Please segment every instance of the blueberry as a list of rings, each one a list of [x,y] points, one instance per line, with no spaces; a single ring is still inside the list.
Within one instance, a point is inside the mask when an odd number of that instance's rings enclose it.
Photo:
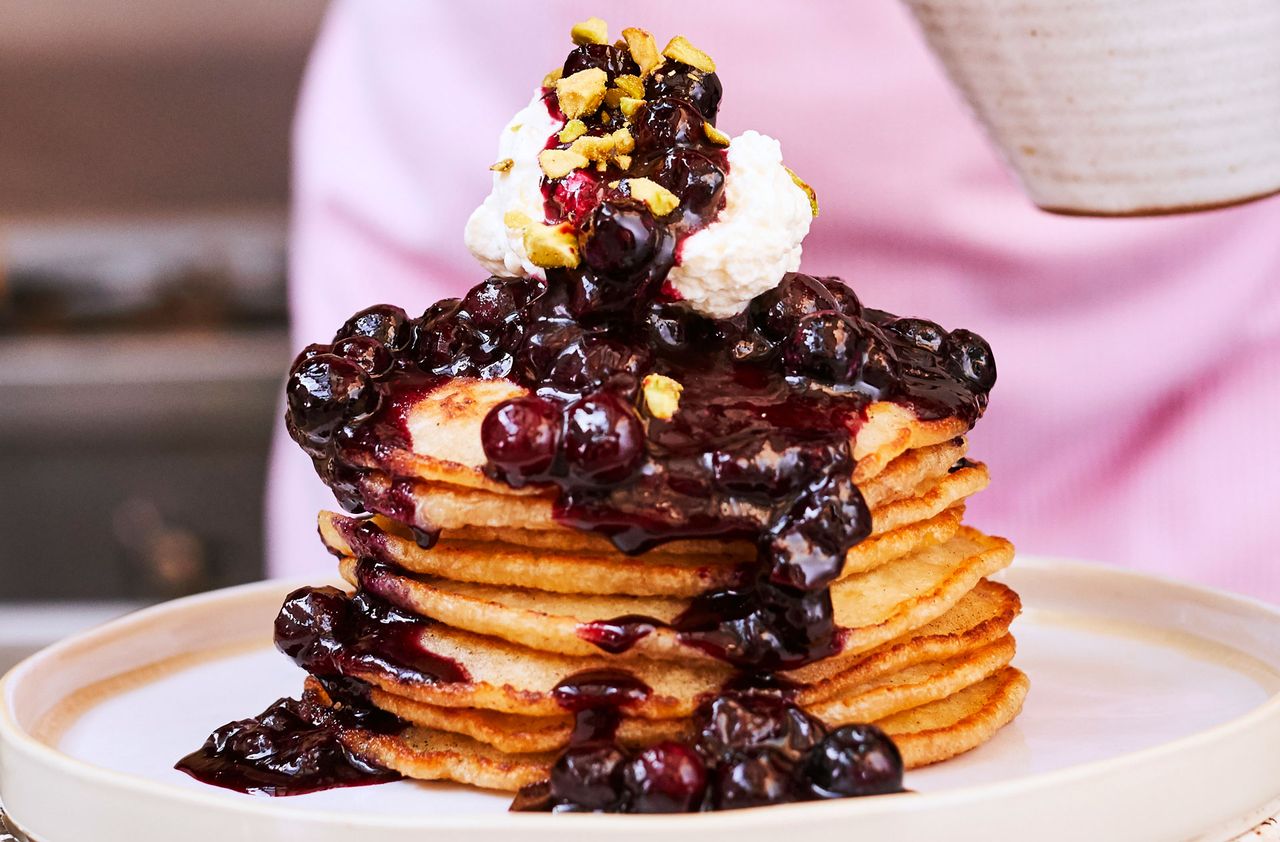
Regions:
[[[902,318],[889,323],[887,329],[904,338],[918,349],[935,353],[939,351],[947,335],[946,331],[939,325],[929,320],[914,318]]]
[[[798,795],[793,768],[781,752],[767,747],[758,747],[745,750],[722,763],[716,770],[710,792],[714,808],[721,810],[737,809],[796,801]]]
[[[350,336],[366,336],[377,340],[394,353],[407,347],[411,339],[411,323],[405,311],[399,307],[382,304],[367,308],[353,315],[335,335],[335,342]]]
[[[640,75],[640,71],[628,51],[610,44],[585,44],[577,47],[569,53],[562,67],[562,73],[566,77],[586,69],[597,68],[604,70],[610,83],[619,75]]]
[[[625,786],[630,795],[630,811],[638,813],[681,813],[696,810],[702,799],[706,786],[707,777],[705,765],[697,753],[685,745],[672,742],[663,742],[641,752],[626,765],[624,772]]]
[[[714,125],[723,93],[722,86],[717,74],[700,71],[678,62],[667,61],[654,70],[646,82],[646,98],[651,101],[671,97],[675,97],[687,100],[695,106],[705,119]]]
[[[571,474],[582,482],[601,484],[617,483],[628,478],[639,463],[644,453],[644,431],[634,411],[619,398],[607,392],[596,392],[572,403],[565,409],[566,425],[564,437],[564,452]]]
[[[802,317],[782,349],[782,358],[788,372],[832,384],[849,383],[859,362],[859,346],[863,337],[859,325],[853,318],[836,311],[826,311]]]
[[[491,277],[470,290],[460,303],[458,313],[476,326],[493,328],[509,324],[518,320],[520,311],[537,293],[535,282],[522,279]]]
[[[842,727],[833,731],[810,752],[804,771],[820,795],[827,797],[847,797],[901,792],[903,788],[903,761],[895,744],[882,730],[873,725],[856,724]]]
[[[799,322],[804,316],[825,311],[842,311],[842,300],[819,279],[798,273],[788,273],[775,288],[759,295],[748,304],[748,313],[751,323],[767,338],[775,342],[781,342],[794,332]]]
[[[526,396],[506,401],[494,407],[486,416],[481,426],[481,438],[486,456],[495,468],[498,475],[513,487],[521,487],[531,480],[537,480],[550,471],[555,460],[561,427],[561,413],[555,405],[545,399],[533,396]]]
[[[642,349],[593,335],[585,335],[571,342],[562,349],[546,375],[545,385],[564,395],[591,392],[606,386],[622,395],[633,396],[638,388],[640,371],[648,366],[648,358]]]
[[[897,390],[900,376],[900,364],[889,341],[873,327],[869,327],[867,333],[859,343],[855,365],[856,376],[853,385],[855,389],[873,400],[886,400],[891,398]]]
[[[637,148],[643,151],[653,151],[681,146],[705,147],[711,145],[703,128],[706,119],[693,104],[683,99],[658,99],[648,102],[636,111],[631,121],[631,129]]]
[[[816,278],[838,305],[837,309],[849,316],[857,318],[863,315],[863,307],[855,292],[840,278],[832,276]]]
[[[592,214],[585,230],[586,235],[582,249],[582,256],[587,265],[599,273],[617,278],[627,278],[646,268],[656,249],[658,235],[657,226],[650,212],[642,204],[632,201],[625,204],[610,202],[601,203]]]
[[[968,381],[983,392],[989,391],[995,384],[997,375],[993,353],[989,345],[983,338],[968,330],[960,329],[951,332],[942,345],[941,351],[950,370],[958,376]]]
[[[667,152],[657,161],[651,164],[651,173],[649,177],[675,194],[680,199],[677,221],[686,228],[697,228],[713,217],[723,203],[726,174],[722,164],[703,152],[691,147],[678,147]]]
[[[567,806],[590,811],[603,811],[616,808],[622,791],[622,769],[627,757],[617,745],[590,743],[568,748],[556,760],[550,772],[550,793],[553,800]]]
[[[366,336],[351,336],[335,342],[332,353],[357,363],[366,373],[375,378],[379,378],[390,372],[394,361],[390,352],[379,340]]]
[[[320,442],[328,440],[336,428],[345,422],[362,420],[377,409],[381,397],[367,374],[354,362],[330,353],[320,354],[303,361],[291,374],[286,387],[288,411],[296,428],[313,441]]]
[[[646,314],[645,319],[646,332],[649,343],[661,353],[676,355],[691,353],[696,345],[706,338],[711,328],[709,321],[685,304],[677,302],[667,302],[653,305]]]

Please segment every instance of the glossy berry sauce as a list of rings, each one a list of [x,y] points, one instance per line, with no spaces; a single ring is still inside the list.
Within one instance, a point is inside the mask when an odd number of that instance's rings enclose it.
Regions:
[[[411,447],[404,416],[423,395],[454,378],[507,379],[529,393],[494,407],[481,426],[487,476],[515,487],[536,486],[555,494],[554,517],[565,527],[606,535],[621,551],[638,554],[676,539],[744,540],[755,544],[756,557],[733,586],[702,594],[671,625],[684,643],[735,666],[741,675],[698,712],[694,740],[628,751],[613,739],[619,718],[650,691],[625,671],[572,676],[556,690],[559,701],[575,718],[573,738],[545,783],[522,792],[512,809],[667,812],[719,809],[901,790],[902,761],[891,741],[871,725],[828,730],[789,700],[790,685],[773,674],[833,655],[842,647],[829,591],[849,549],[871,533],[871,514],[853,480],[851,444],[872,401],[896,401],[924,419],[957,417],[973,425],[997,376],[990,347],[976,334],[866,308],[840,279],[790,274],[731,319],[707,319],[684,304],[665,281],[685,239],[713,221],[723,206],[728,166],[724,149],[709,142],[703,123],[714,124],[722,92],[716,76],[669,60],[645,79],[646,100],[625,123],[636,144],[627,167],[587,168],[543,183],[547,221],[569,224],[579,237],[580,266],[547,271],[545,280],[490,277],[459,298],[440,301],[416,318],[389,304],[371,307],[349,318],[329,345],[311,345],[295,360],[287,386],[287,427],[347,511],[380,513],[413,528],[420,544],[430,547],[439,531],[417,517],[415,482],[379,470],[393,452]],[[391,606],[398,597],[377,528],[348,527],[346,537],[359,557],[360,591],[352,598],[322,588],[293,594],[277,622],[277,645],[307,670],[336,688],[349,711],[361,708],[363,677],[376,673],[425,682],[465,680],[465,669],[417,648],[414,632],[424,622]],[[578,633],[606,653],[622,654],[663,624],[653,617],[625,616],[582,625]],[[610,45],[585,45],[569,54],[563,74],[600,67],[611,80],[638,70],[625,51]],[[683,386],[677,413],[666,419],[651,412],[641,387],[646,375],[661,375]],[[674,193],[679,205],[661,218],[628,193],[625,178],[647,177]],[[288,727],[274,728],[270,711],[241,730],[276,754],[291,751]],[[231,741],[211,739],[201,755],[258,770],[259,756]],[[350,726],[303,710],[296,734],[301,746]],[[587,136],[603,136],[624,127],[622,116],[586,116]],[[218,773],[201,779],[251,790],[253,777]],[[550,114],[561,116],[553,89],[543,92]],[[292,790],[310,788],[323,778],[306,773]],[[547,148],[568,146],[552,135]]]
[[[281,699],[255,718],[229,723],[216,730],[200,749],[178,762],[177,768],[203,782],[248,793],[281,796],[395,780],[400,775],[379,768],[349,751],[341,740],[343,732],[353,730],[386,734],[400,733],[408,724],[368,704],[365,677],[377,673],[403,682],[427,684],[452,683],[470,680],[461,664],[427,651],[418,642],[418,635],[429,622],[403,612],[363,591],[352,597],[334,588],[301,588],[288,596],[275,621],[275,645],[322,684],[331,703],[327,704],[309,693],[300,700]]]

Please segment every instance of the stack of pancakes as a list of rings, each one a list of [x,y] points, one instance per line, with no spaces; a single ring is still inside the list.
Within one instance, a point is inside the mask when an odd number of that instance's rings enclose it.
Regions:
[[[554,491],[512,488],[484,477],[480,425],[491,406],[524,391],[510,382],[458,379],[419,398],[405,413],[404,446],[379,446],[359,455],[363,496],[379,514],[369,520],[322,512],[319,532],[348,582],[430,621],[419,631],[421,649],[460,664],[467,679],[443,683],[411,682],[374,669],[353,676],[370,684],[372,703],[413,725],[393,735],[353,730],[342,735],[350,750],[411,778],[452,780],[508,791],[546,778],[551,762],[569,742],[575,719],[556,701],[555,689],[564,679],[593,669],[625,670],[652,688],[647,698],[625,708],[617,739],[634,747],[689,736],[695,710],[734,679],[732,667],[687,644],[660,623],[613,655],[600,647],[599,622],[640,615],[669,623],[700,593],[731,585],[756,555],[751,543],[679,540],[637,557],[621,554],[602,536],[568,529],[553,519]],[[966,459],[965,424],[957,419],[922,421],[897,404],[873,403],[854,440],[855,480],[873,513],[873,535],[849,552],[843,574],[830,588],[842,644],[838,654],[777,676],[801,707],[831,726],[873,721],[895,739],[908,768],[938,762],[982,744],[1020,712],[1027,678],[1010,664],[1016,647],[1008,629],[1021,607],[1014,591],[987,578],[1011,562],[1013,546],[962,524],[965,499],[988,484],[986,466]],[[426,524],[441,531],[438,543],[425,549],[415,537]],[[308,695],[323,702],[328,698],[318,681],[308,680]]]

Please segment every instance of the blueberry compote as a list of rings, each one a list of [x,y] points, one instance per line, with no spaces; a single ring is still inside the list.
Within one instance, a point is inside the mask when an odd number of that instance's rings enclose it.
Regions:
[[[620,711],[649,692],[624,673],[585,673],[571,677],[557,689],[590,687],[586,693],[574,692],[567,707],[575,712],[576,725],[569,747],[557,758],[547,781],[526,787],[516,796],[513,811],[675,813],[733,809],[770,804],[902,792],[903,764],[895,744],[874,725],[850,725],[831,731],[778,692],[730,691],[702,705],[694,719],[694,736],[687,742],[662,742],[634,752],[621,748],[613,738]]]
[[[661,744],[632,756],[612,740],[613,723],[643,691],[622,676],[591,679],[617,692],[574,692],[575,737],[546,786],[523,794],[516,808],[643,811],[713,809],[899,789],[902,766],[889,740],[873,728],[854,726],[829,733],[786,699],[786,684],[771,675],[831,656],[842,647],[829,590],[851,548],[871,533],[871,513],[852,479],[855,463],[850,444],[873,401],[897,402],[926,420],[954,416],[972,425],[983,411],[997,372],[989,346],[975,334],[865,308],[842,280],[791,273],[731,319],[708,319],[684,304],[665,280],[686,238],[714,221],[724,203],[727,154],[710,139],[722,92],[716,75],[668,60],[644,78],[644,102],[629,110],[603,108],[581,118],[590,143],[606,145],[624,129],[634,147],[543,183],[546,221],[575,236],[577,266],[547,269],[545,279],[488,278],[459,298],[439,301],[418,318],[381,304],[353,315],[328,345],[311,345],[295,361],[287,387],[289,430],[349,512],[377,512],[411,526],[425,547],[437,538],[432,524],[417,520],[414,480],[397,475],[395,454],[409,446],[404,413],[423,395],[455,378],[507,379],[528,392],[493,408],[480,430],[490,478],[516,487],[535,486],[555,495],[554,516],[561,525],[607,536],[622,552],[641,553],[676,538],[750,541],[757,553],[734,585],[704,594],[670,624],[684,644],[732,664],[745,677],[703,709],[696,743]],[[348,677],[373,663],[400,639],[396,620],[374,645],[341,634],[281,645],[311,671]],[[652,617],[626,616],[582,626],[579,633],[607,653],[621,654],[663,624]],[[612,82],[640,72],[623,47],[591,43],[572,51],[563,75],[597,68]],[[676,202],[652,203],[632,194],[627,180],[644,177],[669,190]],[[371,543],[360,569],[367,590],[380,591],[384,561]],[[655,411],[649,390],[680,393],[676,412]],[[402,652],[373,667],[424,670]],[[550,114],[563,116],[555,92],[542,93]],[[361,617],[389,609],[370,603],[355,610]],[[569,147],[558,134],[547,138],[547,149]],[[450,680],[429,665],[421,675]]]
[[[462,665],[424,650],[416,641],[426,621],[407,614],[362,591],[351,597],[335,588],[301,588],[288,596],[275,621],[275,645],[320,682],[327,700],[311,690],[300,699],[281,699],[255,718],[229,723],[215,731],[201,748],[179,762],[177,768],[206,783],[249,793],[281,796],[395,780],[400,775],[373,765],[347,748],[341,736],[348,731],[396,734],[408,727],[403,721],[368,704],[365,677],[376,673],[412,683],[436,684],[465,681],[470,679]]]

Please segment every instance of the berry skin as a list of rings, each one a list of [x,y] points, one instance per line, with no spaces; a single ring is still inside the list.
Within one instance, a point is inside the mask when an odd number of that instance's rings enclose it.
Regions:
[[[821,279],[798,273],[790,273],[774,288],[754,298],[748,308],[750,320],[765,337],[775,342],[782,342],[795,331],[800,320],[805,316],[824,311],[844,312],[848,315],[856,315],[845,310],[840,296],[832,292]]]
[[[851,382],[859,364],[859,347],[862,337],[858,324],[850,317],[836,311],[826,311],[802,317],[783,349],[783,360],[789,372],[832,384]]]
[[[758,747],[746,750],[724,762],[717,769],[710,790],[713,806],[719,810],[737,809],[791,802],[797,799],[797,789],[793,768],[781,752],[769,747]]]
[[[319,354],[306,360],[292,372],[286,387],[288,408],[296,429],[311,440],[318,442],[327,441],[342,423],[364,419],[377,409],[380,398],[368,375],[356,363],[334,354]]]
[[[566,420],[564,451],[570,472],[581,481],[603,485],[625,480],[639,463],[644,451],[644,431],[634,411],[615,396],[607,392],[598,392],[573,402],[565,410]]]
[[[352,336],[340,340],[334,344],[332,353],[355,362],[368,374],[375,379],[383,377],[391,370],[394,360],[391,354],[383,344],[374,338],[365,336]]]
[[[810,752],[804,771],[820,797],[847,797],[901,792],[903,788],[903,761],[895,744],[884,732],[874,725],[855,724],[842,727],[832,732]]]
[[[642,751],[627,764],[624,771],[625,785],[630,795],[630,812],[643,813],[681,813],[695,810],[701,801],[706,788],[707,776],[705,765],[697,753],[681,743],[664,742]]]
[[[494,407],[484,419],[481,429],[481,439],[487,457],[504,480],[514,487],[523,487],[527,482],[544,477],[551,469],[554,463],[559,442],[561,421],[560,410],[549,401],[539,397],[527,396],[506,401]]]
[[[683,99],[692,103],[706,119],[714,125],[723,93],[722,85],[716,73],[706,73],[677,62],[667,61],[656,69],[646,82],[646,98],[651,101],[672,97]]]
[[[584,262],[598,273],[615,278],[626,278],[644,269],[654,254],[658,236],[656,223],[647,209],[634,203],[625,204],[606,202],[597,206],[591,217],[582,251]]]
[[[904,318],[896,320],[888,325],[888,329],[909,341],[919,349],[931,352],[938,352],[947,336],[946,331],[937,324],[929,320],[913,318]]]
[[[996,379],[996,367],[993,354],[989,345],[983,338],[967,330],[959,329],[952,332],[942,344],[941,351],[949,368],[957,375],[967,380],[981,391],[988,391],[994,386]]]
[[[614,809],[622,791],[622,768],[627,758],[620,748],[611,744],[589,743],[568,748],[557,759],[550,772],[550,789],[552,799],[575,810],[602,811]]]
[[[335,336],[335,341],[353,336],[365,336],[377,340],[394,353],[402,350],[410,344],[412,330],[412,325],[405,311],[399,307],[384,304],[372,306],[351,316]]]

